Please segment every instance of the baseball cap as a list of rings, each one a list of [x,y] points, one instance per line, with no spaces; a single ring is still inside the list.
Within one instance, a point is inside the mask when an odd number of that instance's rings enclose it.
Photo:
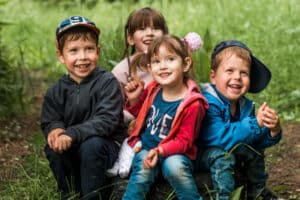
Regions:
[[[65,19],[60,23],[59,24],[56,30],[56,39],[59,40],[63,33],[71,28],[75,27],[76,26],[83,26],[88,28],[92,31],[99,37],[100,31],[96,26],[94,22],[87,18],[80,16],[72,16],[70,17]]]
[[[256,57],[254,56],[250,50],[245,44],[240,41],[236,40],[228,40],[220,42],[216,45],[214,49],[212,54],[211,59],[214,59],[216,55],[222,51],[223,50],[229,47],[236,46],[243,48],[250,52],[251,59],[250,80],[250,85],[249,92],[253,93],[257,93],[263,90],[268,84],[271,79],[271,73],[267,67]]]

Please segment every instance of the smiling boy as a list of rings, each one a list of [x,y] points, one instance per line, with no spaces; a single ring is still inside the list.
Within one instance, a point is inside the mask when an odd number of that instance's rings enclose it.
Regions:
[[[278,114],[264,102],[259,108],[256,115],[253,102],[245,97],[248,92],[257,93],[263,90],[267,85],[271,78],[271,74],[267,67],[259,60],[256,58],[245,44],[236,40],[227,40],[219,43],[214,49],[211,59],[210,83],[203,86],[203,94],[207,99],[209,104],[209,108],[204,119],[200,136],[200,140],[198,144],[199,150],[198,162],[196,168],[203,168],[210,171],[215,193],[215,198],[221,200],[229,200],[231,192],[234,190],[235,184],[233,175],[236,165],[241,165],[247,182],[246,189],[247,199],[256,199],[261,196],[264,199],[276,199],[276,196],[271,193],[266,187],[267,173],[265,169],[264,154],[264,149],[277,143],[281,138],[281,128]]]
[[[56,180],[63,199],[67,199],[73,197],[71,192],[75,192],[78,197],[84,199],[101,199],[101,189],[105,180],[105,171],[112,166],[118,155],[119,145],[125,136],[124,132],[122,107],[123,101],[118,82],[111,73],[106,71],[102,68],[97,66],[100,53],[100,48],[98,45],[98,39],[100,31],[95,25],[95,23],[84,17],[78,16],[72,16],[62,21],[56,30],[56,50],[58,59],[66,68],[68,73],[64,75],[51,87],[47,91],[44,99],[41,116],[41,127],[44,133],[47,143],[45,147],[45,153]]]

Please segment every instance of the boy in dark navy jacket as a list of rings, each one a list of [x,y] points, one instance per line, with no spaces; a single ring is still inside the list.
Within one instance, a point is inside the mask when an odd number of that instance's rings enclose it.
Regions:
[[[105,173],[106,169],[111,168],[118,155],[119,145],[125,137],[123,122],[123,101],[118,82],[111,73],[106,71],[97,65],[100,53],[100,48],[98,45],[98,39],[100,31],[95,25],[95,23],[86,18],[79,16],[72,16],[62,21],[59,25],[56,31],[56,44],[58,60],[65,65],[68,73],[60,78],[53,86],[48,89],[44,99],[41,116],[41,126],[47,141],[45,148],[46,157],[49,161],[63,199],[71,198],[71,192],[75,192],[81,199],[101,199],[101,188],[105,181]]]

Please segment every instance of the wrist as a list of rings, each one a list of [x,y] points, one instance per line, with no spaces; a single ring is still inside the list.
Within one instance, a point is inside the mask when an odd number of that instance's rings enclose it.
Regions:
[[[154,150],[157,154],[159,157],[161,154],[161,152],[159,148],[157,147],[158,148],[154,148]]]

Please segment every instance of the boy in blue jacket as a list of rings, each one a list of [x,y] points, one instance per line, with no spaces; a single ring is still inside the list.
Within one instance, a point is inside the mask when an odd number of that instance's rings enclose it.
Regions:
[[[51,87],[47,91],[44,99],[41,116],[41,126],[47,141],[45,148],[45,153],[56,180],[63,199],[74,199],[73,191],[81,199],[102,199],[101,194],[105,179],[105,171],[112,166],[118,155],[119,145],[125,137],[123,121],[123,103],[122,94],[117,79],[109,72],[98,66],[98,61],[100,53],[100,48],[98,45],[98,39],[100,31],[95,25],[95,23],[86,18],[79,16],[72,16],[62,21],[56,30],[56,48],[58,60],[65,65],[68,73],[64,75]]]
[[[215,193],[215,198],[221,200],[229,200],[231,192],[235,189],[235,183],[233,173],[236,165],[241,165],[245,174],[247,182],[246,194],[248,199],[255,199],[260,196],[263,199],[277,199],[266,187],[267,173],[265,169],[264,154],[264,149],[279,142],[282,134],[278,114],[264,102],[259,108],[255,116],[254,103],[245,97],[247,92],[257,93],[263,90],[267,85],[271,78],[271,74],[267,67],[253,55],[248,47],[240,41],[234,40],[228,40],[220,43],[215,47],[211,57],[211,61],[210,84],[204,84],[202,88],[204,96],[207,98],[209,105],[203,124],[198,145],[199,147],[199,154],[196,168],[203,168],[210,171]]]

